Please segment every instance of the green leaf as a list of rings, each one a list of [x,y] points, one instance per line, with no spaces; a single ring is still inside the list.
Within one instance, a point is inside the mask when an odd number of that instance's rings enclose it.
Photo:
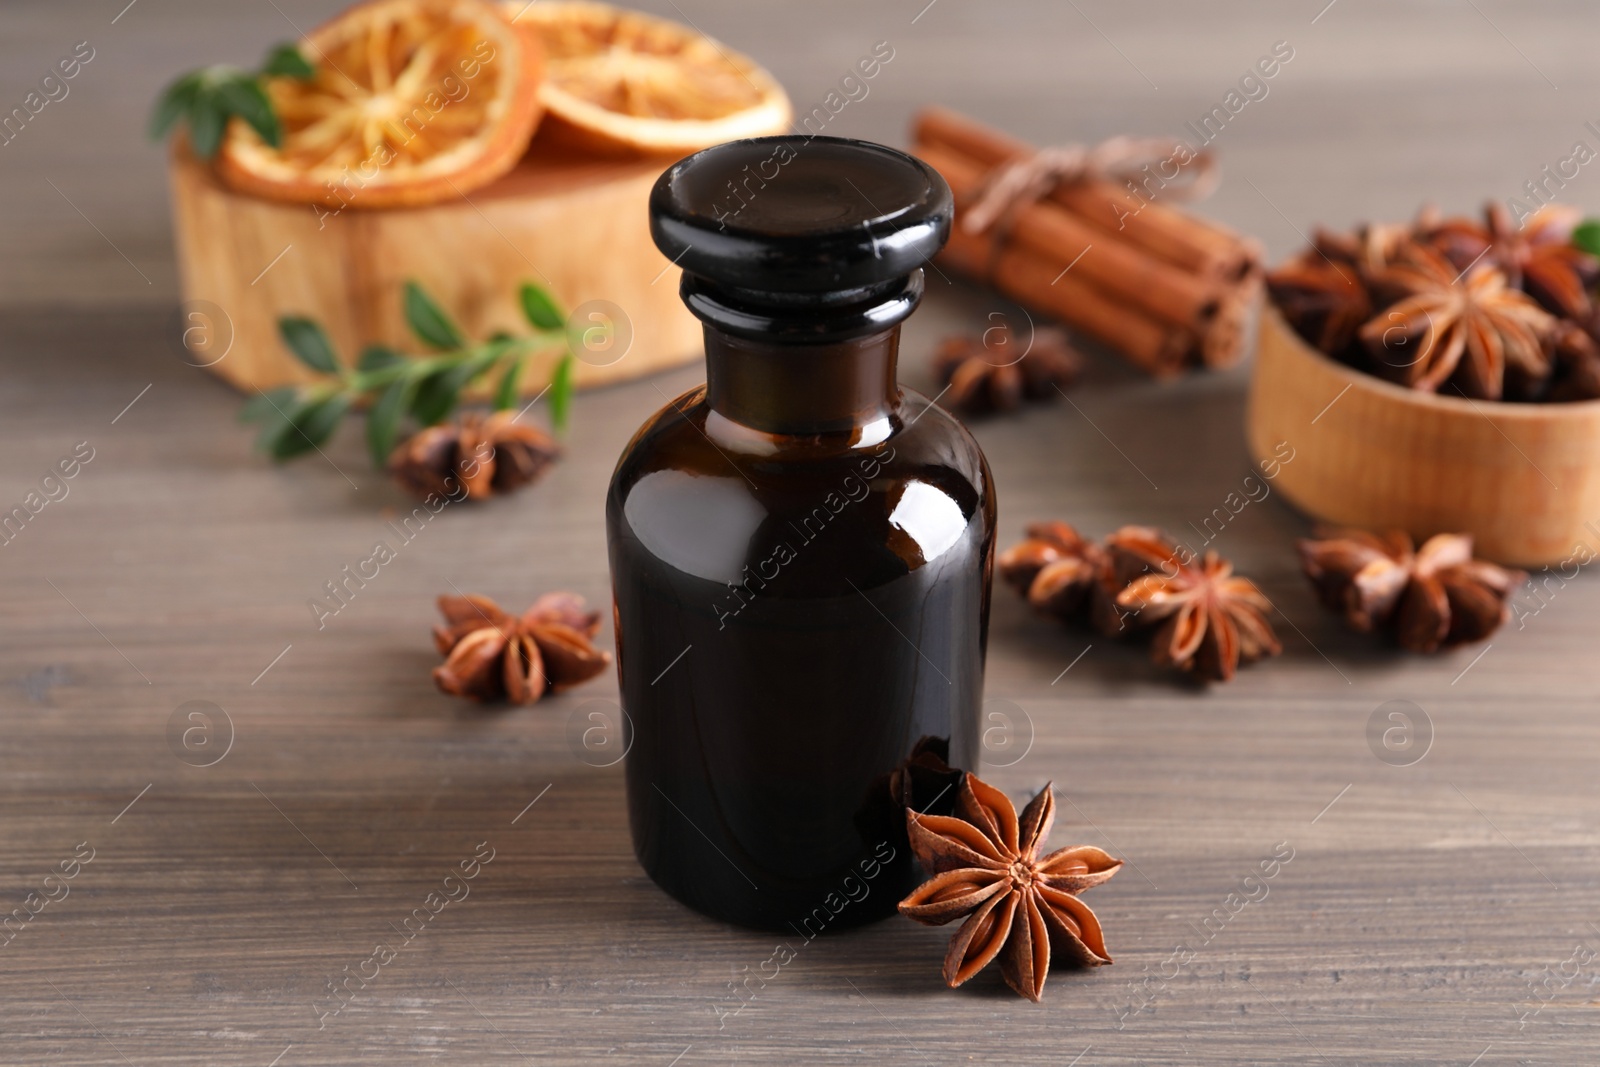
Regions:
[[[555,301],[546,290],[531,283],[524,283],[520,290],[520,302],[525,317],[536,330],[550,331],[562,328],[565,318]]]
[[[308,318],[297,316],[284,316],[278,322],[280,335],[288,348],[305,364],[314,370],[329,374],[337,374],[339,370],[338,362],[330,341],[318,323]]]
[[[460,365],[435,372],[422,379],[417,388],[411,407],[411,414],[422,426],[431,426],[444,420],[458,403],[460,389],[464,383]]]
[[[209,87],[199,87],[189,109],[189,131],[191,147],[199,158],[209,160],[214,157],[220,145],[228,116],[217,92]]]
[[[173,81],[161,95],[153,109],[148,131],[151,140],[160,140],[167,134],[177,121],[189,111],[199,90],[200,80],[198,74],[190,74]]]
[[[404,308],[408,324],[419,339],[436,348],[443,350],[461,348],[464,342],[462,334],[454,323],[423,289],[414,281],[408,280],[405,285]]]
[[[386,345],[374,343],[365,347],[358,358],[357,370],[363,372],[376,371],[407,362],[407,357]]]
[[[519,356],[511,361],[502,374],[496,389],[494,400],[495,410],[507,410],[514,406],[518,397],[518,383],[525,364],[524,359]]]
[[[244,119],[270,147],[278,147],[281,142],[281,128],[268,97],[258,82],[252,76],[241,74],[222,83],[218,91],[220,101],[226,110]]]
[[[565,431],[568,421],[573,390],[573,372],[575,360],[570,352],[562,356],[552,376],[548,395],[552,427],[559,433]]]
[[[270,455],[274,453],[276,443],[280,437],[292,424],[292,419],[279,417],[275,412],[271,420],[262,429],[258,435],[255,444],[256,449]]]
[[[1580,250],[1593,255],[1600,256],[1600,218],[1587,218],[1572,231],[1571,244]]]
[[[290,43],[282,43],[273,47],[267,55],[260,73],[265,76],[285,76],[308,81],[315,76],[315,69],[305,57],[297,45]]]
[[[461,390],[492,367],[502,354],[499,350],[491,348],[464,359],[460,362],[430,374],[422,379],[411,407],[412,416],[423,426],[434,425],[444,420],[458,404]]]
[[[367,444],[375,467],[383,468],[394,447],[400,418],[411,405],[417,386],[417,379],[410,374],[396,380],[386,387],[368,413],[366,429]]]
[[[295,386],[280,386],[257,394],[246,402],[240,411],[239,418],[241,422],[255,422],[271,419],[282,419],[282,413],[296,402],[298,390]]]
[[[300,405],[293,413],[291,418],[272,440],[270,450],[274,459],[283,460],[312,450],[328,442],[351,403],[350,395],[341,393]]]
[[[278,403],[276,407],[267,407],[262,418],[263,425],[257,437],[255,445],[257,449],[270,454],[274,452],[277,441],[282,435],[290,430],[298,413],[312,403],[297,395],[285,403]]]

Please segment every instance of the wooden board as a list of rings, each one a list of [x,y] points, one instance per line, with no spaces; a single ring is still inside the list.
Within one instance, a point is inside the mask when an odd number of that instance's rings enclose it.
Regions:
[[[515,296],[522,281],[533,281],[549,290],[569,314],[575,336],[601,326],[602,345],[576,345],[575,383],[581,388],[623,380],[696,360],[701,355],[701,328],[678,297],[679,271],[655,249],[648,232],[647,193],[665,164],[661,160],[603,161],[532,152],[506,177],[457,201],[415,209],[365,210],[279,203],[239,194],[222,185],[208,168],[179,151],[172,160],[171,185],[177,253],[183,281],[185,323],[202,342],[193,358],[245,390],[313,380],[316,376],[286,352],[275,324],[285,314],[307,315],[323,323],[341,353],[351,361],[366,343],[383,342],[408,352],[420,349],[404,324],[402,290],[407,279],[420,282],[472,337],[528,330]],[[544,389],[561,349],[534,356],[521,382],[525,394]]]
[[[1478,556],[1516,566],[1572,568],[1600,552],[1600,401],[1540,404],[1501,404],[1405,389],[1325,357],[1300,339],[1277,312],[1269,308],[1263,317],[1252,375],[1247,422],[1251,450],[1258,462],[1291,453],[1295,462],[1283,467],[1276,488],[1319,521],[1371,530],[1402,529],[1418,540],[1443,532],[1472,534]]]

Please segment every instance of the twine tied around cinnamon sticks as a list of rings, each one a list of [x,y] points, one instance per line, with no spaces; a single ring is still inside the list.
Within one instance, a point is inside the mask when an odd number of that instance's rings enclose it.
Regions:
[[[1172,138],[1115,136],[1093,146],[1074,144],[1045,148],[1007,163],[987,179],[963,214],[962,227],[969,233],[980,234],[999,224],[1002,231],[1007,230],[1018,209],[1046,197],[1059,184],[1096,180],[1117,180],[1136,183],[1144,168],[1161,164],[1184,152],[1191,157],[1172,179],[1161,175],[1163,196],[1182,201],[1203,200],[1215,190],[1219,180],[1215,157],[1207,147],[1195,152],[1184,143]]]
[[[1010,298],[1091,337],[1153,375],[1166,377],[1193,366],[1222,367],[1237,361],[1247,343],[1261,289],[1261,248],[1255,241],[1176,206],[1209,192],[1216,182],[1215,166],[1208,156],[1177,141],[1151,138],[1116,138],[1099,145],[1042,150],[943,108],[928,108],[913,120],[913,152],[943,176],[956,198],[956,224],[938,262],[992,286]],[[1145,165],[1170,158],[1184,160],[1175,176]]]

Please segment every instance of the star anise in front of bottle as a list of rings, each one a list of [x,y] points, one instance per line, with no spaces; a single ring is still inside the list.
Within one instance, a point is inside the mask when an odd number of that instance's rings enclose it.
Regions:
[[[907,823],[912,849],[930,879],[899,903],[900,913],[929,926],[966,918],[950,942],[943,966],[943,978],[952,989],[964,983],[999,956],[1004,980],[1017,994],[1039,1001],[1053,956],[1087,967],[1111,962],[1099,921],[1077,895],[1112,878],[1122,862],[1087,844],[1039,855],[1054,819],[1053,789],[1049,784],[1025,807],[1020,819],[1006,794],[970,774],[964,775],[957,799],[955,816],[924,815],[908,809]]]
[[[1358,336],[1382,372],[1412,388],[1434,392],[1450,381],[1467,397],[1491,400],[1532,396],[1551,374],[1551,361],[1546,349],[1557,321],[1526,294],[1509,286],[1503,272],[1484,263],[1460,272],[1440,254],[1425,246],[1409,245],[1394,264],[1374,276],[1370,285],[1376,294],[1393,293],[1402,297],[1363,325]]]
[[[1057,390],[1071,386],[1081,374],[1083,359],[1061,330],[1052,328],[1034,329],[1031,342],[1021,340],[1015,331],[997,325],[976,338],[963,336],[947,338],[935,353],[935,370],[946,389],[944,396],[947,407],[969,413],[1003,412],[1016,409],[1024,399],[1054,399]]]
[[[965,772],[948,764],[949,738],[930,735],[919,739],[910,755],[890,773],[888,781],[890,798],[903,809],[912,808],[921,812],[934,811],[941,814],[953,809],[956,790]]]
[[[458,423],[426,427],[394,449],[387,464],[400,484],[421,498],[433,494],[458,497],[463,486],[469,499],[480,499],[513,491],[539,479],[560,455],[559,446],[546,432],[517,420],[513,412],[498,411],[488,415],[468,414]]]
[[[1153,639],[1153,657],[1158,664],[1179,667],[1207,681],[1230,681],[1239,666],[1282,653],[1282,648],[1267,617],[1273,606],[1251,580],[1235,575],[1231,564],[1210,550],[1197,560],[1155,531],[1144,528],[1124,528],[1111,540],[1113,552],[1147,568],[1147,572],[1133,579],[1116,595],[1116,605],[1142,627],[1156,627]]]
[[[1508,597],[1527,578],[1524,573],[1472,558],[1472,537],[1460,534],[1438,534],[1414,549],[1412,538],[1401,530],[1376,535],[1362,531],[1334,529],[1298,543],[1303,569],[1325,606],[1342,614],[1351,628],[1363,633],[1386,629],[1403,649],[1425,653],[1486,638],[1509,618]]]
[[[507,700],[521,704],[533,703],[547,692],[559,692],[595,677],[611,662],[611,655],[590,643],[600,628],[600,612],[588,610],[582,598],[570,593],[552,593],[542,596],[520,617],[509,615],[489,598],[475,595],[438,597],[438,606],[448,625],[434,628],[435,645],[448,659],[432,673],[437,686],[444,692],[481,701]]]

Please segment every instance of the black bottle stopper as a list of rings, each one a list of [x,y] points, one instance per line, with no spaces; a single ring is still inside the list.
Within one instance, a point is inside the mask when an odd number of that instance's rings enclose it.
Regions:
[[[698,152],[674,164],[657,180],[650,197],[651,230],[659,250],[683,269],[682,297],[695,314],[720,330],[737,335],[818,343],[885,329],[909,315],[922,295],[921,267],[948,239],[954,211],[950,188],[932,168],[903,152],[861,140],[784,135],[731,142]]]

